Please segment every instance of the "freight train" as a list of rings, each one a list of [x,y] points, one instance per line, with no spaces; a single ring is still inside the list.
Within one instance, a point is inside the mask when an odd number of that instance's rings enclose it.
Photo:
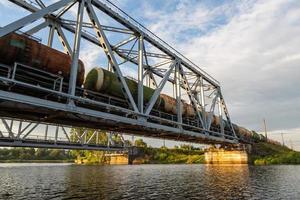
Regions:
[[[12,66],[17,62],[43,71],[58,75],[63,77],[65,86],[66,84],[67,86],[70,73],[71,57],[68,55],[59,51],[44,45],[39,41],[25,34],[12,33],[8,35],[0,38],[0,63],[7,65]],[[104,94],[115,98],[124,103],[125,102],[121,86],[115,74],[102,68],[97,67],[88,72],[85,81],[85,70],[83,62],[79,59],[78,63],[77,86],[84,88],[84,92],[80,94],[84,97],[88,97],[94,94]],[[176,99],[165,94],[160,94],[153,109],[176,116]],[[253,141],[253,138],[264,139],[261,135],[258,135],[242,127],[232,124],[235,132],[242,142]],[[184,118],[192,119],[196,119],[196,114],[192,106],[182,100],[181,105],[182,113]],[[125,78],[129,89],[136,101],[138,89],[137,82],[128,78]],[[154,92],[155,91],[151,88],[144,86],[144,103],[146,104],[151,98]],[[213,115],[212,122],[212,127],[216,129],[220,129],[220,118]],[[229,125],[224,120],[225,131],[230,131]]]

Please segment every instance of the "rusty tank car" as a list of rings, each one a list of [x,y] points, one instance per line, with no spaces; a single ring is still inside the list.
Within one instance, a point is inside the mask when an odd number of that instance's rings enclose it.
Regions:
[[[12,33],[0,38],[0,62],[4,64],[12,66],[16,62],[35,68],[40,69],[53,74],[60,75],[64,78],[65,81],[69,79],[71,63],[72,61],[70,56],[66,54],[42,44],[38,41],[23,34]],[[77,85],[79,86],[83,84],[85,71],[83,62],[80,59],[78,63],[78,68]]]

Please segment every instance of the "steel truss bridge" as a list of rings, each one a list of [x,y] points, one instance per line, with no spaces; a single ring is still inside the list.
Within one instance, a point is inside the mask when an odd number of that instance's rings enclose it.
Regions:
[[[80,149],[101,149],[118,150],[119,146],[109,146],[97,143],[98,130],[105,130],[109,132],[124,133],[143,136],[201,143],[209,143],[231,144],[238,143],[222,93],[220,83],[187,58],[108,0],[59,0],[52,4],[39,0],[8,0],[18,6],[32,13],[5,26],[0,29],[0,37],[18,31],[33,37],[41,30],[48,30],[47,45],[53,48],[54,37],[58,38],[65,53],[69,54],[72,59],[70,76],[67,83],[62,76],[51,74],[19,63],[9,66],[0,63],[0,112],[2,127],[0,134],[0,146],[20,146]],[[106,58],[109,70],[115,73],[122,86],[125,99],[121,100],[102,94],[91,92],[85,96],[85,90],[76,85],[80,47],[83,41],[97,46],[102,49]],[[177,109],[177,115],[165,113],[154,109],[154,105],[160,93],[166,90],[171,90],[176,101]],[[134,66],[138,85],[138,98],[132,96],[123,73],[127,66]],[[196,113],[196,118],[192,119],[182,116],[181,100],[189,102],[193,107]],[[87,137],[86,132],[77,133],[77,140],[71,139],[70,127],[75,127],[95,129],[95,132]],[[156,90],[148,103],[144,103],[143,96],[143,84]],[[217,115],[220,120],[220,127],[212,127],[213,115]],[[54,136],[47,135],[48,126],[53,126],[55,131]],[[37,136],[33,136],[33,132],[41,125],[45,127]],[[75,7],[78,12],[71,12]]]

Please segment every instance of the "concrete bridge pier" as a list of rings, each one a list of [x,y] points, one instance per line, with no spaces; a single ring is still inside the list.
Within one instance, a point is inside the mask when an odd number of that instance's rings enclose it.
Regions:
[[[234,146],[228,147],[222,147],[218,148],[212,147],[208,149],[205,153],[205,163],[208,164],[248,164],[248,152],[250,151],[250,147],[246,146],[242,145],[244,146],[238,146],[232,147]]]
[[[126,151],[118,153],[111,153],[105,154],[105,155],[107,162],[106,164],[116,165],[129,164],[129,165],[133,164],[134,160],[138,157],[143,155],[143,151],[141,148],[135,147],[129,147]]]
[[[128,150],[128,164],[131,164],[129,165],[133,164],[133,163],[136,158],[144,155],[144,152],[142,148],[134,147],[130,147]]]

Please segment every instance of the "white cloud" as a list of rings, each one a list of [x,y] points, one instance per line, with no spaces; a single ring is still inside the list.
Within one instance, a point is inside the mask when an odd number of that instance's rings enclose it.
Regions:
[[[80,53],[80,58],[83,62],[85,65],[85,70],[86,74],[93,68],[102,64],[99,63],[99,60],[105,60],[103,56],[103,49],[102,49],[95,45],[91,44],[85,44],[87,43],[83,44]]]
[[[300,114],[298,110],[293,117],[293,124],[286,122],[291,119],[282,120],[282,116],[290,109],[299,109],[299,93],[295,93],[292,87],[299,84],[299,63],[297,63],[300,41],[299,37],[296,36],[300,34],[300,27],[292,24],[289,20],[289,13],[283,12],[286,5],[286,1],[266,1],[255,4],[253,8],[244,11],[243,14],[236,16],[225,26],[206,36],[198,38],[193,38],[190,43],[186,44],[189,48],[182,47],[193,59],[207,66],[207,70],[213,74],[223,83],[223,87],[227,101],[233,108],[236,103],[244,105],[235,110],[232,114],[236,120],[246,124],[251,128],[257,128],[256,124],[260,119],[251,121],[249,118],[256,118],[262,116],[269,118],[275,121],[274,126],[275,129],[286,126],[292,128],[299,125],[295,119]],[[300,18],[300,11],[298,15],[298,21]],[[202,55],[200,59],[197,55]]]
[[[230,114],[234,121],[250,129],[261,130],[261,122],[264,117],[269,121],[269,130],[287,130],[294,129],[298,131],[300,114],[300,92],[297,88],[300,84],[300,57],[299,53],[300,43],[300,1],[295,0],[237,1],[226,3],[217,7],[209,8],[200,1],[189,1],[181,0],[174,10],[168,12],[164,9],[155,10],[150,3],[145,3],[143,13],[147,21],[150,21],[149,26],[151,30],[181,51],[185,55],[207,71],[221,82],[224,96],[229,108]],[[225,17],[223,24],[215,21],[220,17]],[[190,33],[193,28],[193,34]]]
[[[0,5],[6,7],[11,7],[13,4],[10,2],[6,0],[0,0]]]

